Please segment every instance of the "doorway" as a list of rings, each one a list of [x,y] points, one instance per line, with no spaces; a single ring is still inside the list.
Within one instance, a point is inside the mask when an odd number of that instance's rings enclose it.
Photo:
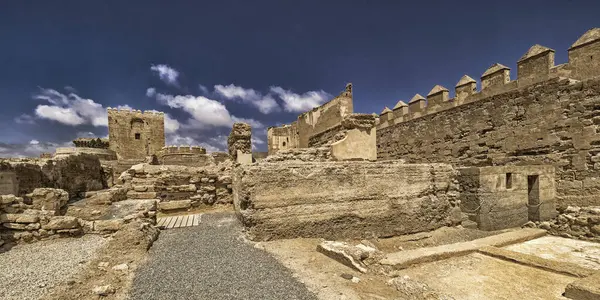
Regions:
[[[539,209],[540,203],[539,180],[539,175],[527,175],[528,189],[528,212],[530,221],[540,221]]]

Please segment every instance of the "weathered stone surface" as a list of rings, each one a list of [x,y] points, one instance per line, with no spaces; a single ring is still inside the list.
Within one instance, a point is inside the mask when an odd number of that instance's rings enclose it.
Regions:
[[[247,154],[252,152],[251,135],[251,128],[249,124],[243,123],[234,123],[230,134],[228,138],[228,150],[231,157],[235,159],[237,158],[237,150]]]
[[[463,105],[449,107],[445,110],[420,116],[416,115],[400,123],[377,129],[378,159],[403,159],[411,163],[443,162],[464,166],[484,166],[514,164],[551,164],[556,167],[557,201],[562,205],[589,206],[599,202],[600,180],[600,169],[594,168],[600,135],[595,129],[599,121],[594,109],[600,102],[600,78],[579,81],[555,78],[526,87],[509,90],[492,95],[483,93],[473,94]]]
[[[387,284],[395,287],[398,292],[403,296],[403,299],[426,300],[454,300],[454,298],[452,297],[436,291],[432,289],[426,284],[412,279],[408,276],[403,276],[401,277],[396,277],[388,281]]]
[[[72,229],[76,229],[80,227],[79,221],[77,218],[69,216],[55,216],[46,224],[42,226],[43,229],[48,230],[57,230]]]
[[[94,231],[102,232],[107,231],[116,231],[122,228],[122,227],[125,223],[123,219],[112,219],[110,220],[100,220],[94,221]]]
[[[143,160],[149,155],[155,154],[165,146],[164,123],[164,114],[160,112],[119,109],[107,108],[108,118],[109,140],[110,140],[109,147],[111,150],[115,151],[120,159],[139,159]]]
[[[58,212],[69,200],[69,196],[67,192],[61,189],[45,188],[36,188],[33,192],[26,195],[32,202],[32,208],[40,210],[46,210]]]
[[[176,200],[174,201],[160,202],[158,206],[161,211],[169,210],[186,209],[191,207],[191,200]]]
[[[38,223],[22,224],[24,223],[4,223],[1,225],[5,227],[5,228],[17,230],[36,230],[40,228],[40,224]]]
[[[353,246],[345,242],[327,241],[322,241],[317,247],[317,251],[318,251],[344,264],[354,268],[364,273],[368,273],[368,266],[378,261],[384,257],[383,253],[375,248],[360,244]]]
[[[15,223],[35,223],[39,221],[39,217],[35,215],[21,214],[0,214],[0,223],[10,222]]]
[[[383,237],[431,230],[446,225],[452,225],[449,218],[452,207],[458,205],[458,187],[453,181],[457,173],[451,166],[443,164],[429,164],[407,165],[396,162],[338,162],[316,163],[261,163],[239,168],[234,171],[234,205],[240,219],[247,228],[252,238],[258,240],[303,237],[344,238]]]
[[[86,154],[75,154],[49,159],[15,158],[9,159],[0,159],[0,172],[4,172],[8,171],[16,173],[18,180],[18,195],[24,195],[32,192],[35,188],[46,187],[64,189],[72,198],[83,192],[102,189],[105,185],[104,174],[99,160],[97,156]]]

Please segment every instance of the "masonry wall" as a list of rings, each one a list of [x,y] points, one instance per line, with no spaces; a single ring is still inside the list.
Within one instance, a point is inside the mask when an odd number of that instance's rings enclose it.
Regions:
[[[317,147],[325,145],[338,132],[343,129],[341,125],[342,120],[348,115],[353,113],[352,84],[347,84],[345,90],[336,97],[324,104],[298,116],[297,120],[288,125],[268,128],[267,134],[268,144],[268,154],[272,155],[280,150],[286,150],[300,148]]]
[[[340,238],[364,238],[392,236],[432,230],[447,225],[454,225],[460,222],[461,216],[458,204],[458,186],[455,182],[457,173],[449,164],[420,164],[410,165],[397,162],[352,162],[266,162],[235,168],[233,178],[233,201],[238,216],[246,227],[251,238],[257,240],[305,237]]]
[[[120,110],[108,108],[109,145],[110,149],[116,152],[119,159],[142,159],[149,155],[155,154],[165,146],[164,119],[164,113],[148,111],[142,112],[139,110]]]
[[[206,154],[206,149],[198,146],[169,146],[167,147],[163,147],[156,155],[158,160],[160,164],[165,165],[170,165],[193,166],[199,167],[204,166],[208,164],[214,163],[214,159],[210,155]]]
[[[557,202],[562,206],[570,205],[587,206],[600,204],[600,78],[596,77],[600,75],[600,27],[587,32],[577,40],[569,50],[569,63],[553,66],[554,50],[538,45],[533,46],[519,61],[518,79],[512,81],[507,67],[497,64],[493,65],[482,76],[482,89],[477,91],[475,81],[466,75],[456,86],[456,96],[435,107],[409,105],[409,110],[391,112],[381,115],[377,131],[378,159],[404,159],[411,163],[441,162],[462,166],[520,165],[531,164],[553,164],[556,168],[556,182]]]

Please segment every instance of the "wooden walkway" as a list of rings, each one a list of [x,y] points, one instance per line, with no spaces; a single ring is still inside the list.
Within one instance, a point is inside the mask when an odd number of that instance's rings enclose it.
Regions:
[[[166,229],[185,227],[196,226],[200,225],[201,219],[201,214],[197,214],[193,215],[187,215],[169,216],[165,217],[157,218],[157,226]]]

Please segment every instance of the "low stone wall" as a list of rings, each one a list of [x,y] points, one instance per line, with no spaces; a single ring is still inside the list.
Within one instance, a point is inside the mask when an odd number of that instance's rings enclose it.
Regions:
[[[169,165],[156,165],[140,164],[132,167],[120,176],[119,182],[130,189],[126,196],[130,199],[160,199],[159,210],[170,210],[185,209],[202,205],[225,204],[232,204],[231,169],[231,164],[222,163],[216,166],[204,167],[193,167]]]
[[[15,172],[18,183],[18,196],[23,196],[38,187],[59,188],[65,190],[71,197],[75,197],[84,192],[103,189],[106,184],[104,179],[103,170],[99,160],[96,156],[87,154],[78,154],[48,159],[19,158],[7,159],[0,159],[0,172]]]
[[[600,206],[590,207],[579,207],[569,206],[564,210],[553,220],[541,222],[531,222],[525,225],[528,227],[538,227],[547,230],[551,234],[568,238],[573,238],[598,242],[600,242]]]
[[[54,156],[55,157],[67,156],[77,154],[87,154],[92,155],[97,157],[101,160],[117,160],[117,155],[113,150],[107,149],[98,148],[80,147],[62,147],[56,149]]]
[[[62,215],[69,196],[63,189],[39,188],[23,197],[19,197],[12,195],[0,195],[0,247],[6,242],[16,243],[25,242],[33,242],[38,240],[68,236],[77,236],[90,233],[103,234],[118,231],[123,225],[135,220],[141,220],[147,223],[155,224],[156,201],[136,205],[136,210],[130,214],[101,220],[91,220],[70,216]]]
[[[272,162],[293,161],[316,162],[324,161],[328,161],[332,160],[331,153],[331,147],[320,147],[318,148],[300,148],[281,150],[277,151],[275,154],[267,156],[266,158],[261,161],[265,162]]]
[[[264,240],[305,237],[340,238],[360,238],[385,237],[432,230],[444,226],[457,224],[461,222],[458,194],[457,173],[449,164],[403,164],[399,162],[361,162],[321,162],[317,163],[299,162],[273,163],[264,162],[235,168],[233,177],[234,205],[238,216],[253,240]]]

